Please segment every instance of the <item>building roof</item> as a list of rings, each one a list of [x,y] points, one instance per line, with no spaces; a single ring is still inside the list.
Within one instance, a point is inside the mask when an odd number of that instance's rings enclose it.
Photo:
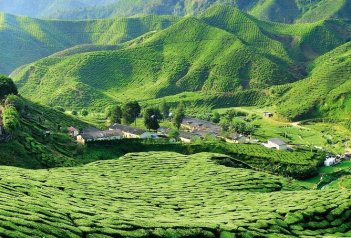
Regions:
[[[122,131],[118,130],[107,130],[105,131],[94,131],[86,132],[86,131],[81,134],[80,134],[82,138],[86,140],[89,139],[96,139],[107,138],[111,137],[120,136],[122,137],[123,135]]]
[[[205,131],[219,134],[222,128],[218,125],[214,123],[208,121],[197,119],[198,118],[185,117],[182,122],[183,125],[186,125],[195,128],[199,131]]]
[[[110,130],[116,130],[116,129],[126,133],[134,134],[135,135],[139,135],[139,136],[145,133],[146,131],[142,129],[132,127],[124,125],[118,124],[117,123],[109,127]]]
[[[72,127],[68,127],[67,129],[70,133],[71,132],[79,131],[79,130],[71,126]]]
[[[275,144],[279,146],[283,145],[287,145],[285,144],[287,143],[278,138],[272,138],[267,141]]]
[[[192,133],[189,132],[181,131],[180,130],[179,135],[180,138],[191,139],[195,137],[199,137],[201,135]]]

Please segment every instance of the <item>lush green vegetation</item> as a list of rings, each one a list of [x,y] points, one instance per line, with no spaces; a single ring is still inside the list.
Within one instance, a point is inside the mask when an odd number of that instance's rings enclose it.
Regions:
[[[113,159],[117,156],[122,156],[127,153],[136,152],[163,151],[172,151],[183,154],[191,154],[203,152],[208,152],[224,154],[232,157],[232,161],[226,161],[230,166],[239,167],[245,167],[261,171],[265,171],[285,176],[301,179],[309,178],[318,175],[318,169],[321,165],[325,156],[321,153],[314,153],[302,150],[293,152],[283,151],[276,151],[266,148],[261,145],[231,144],[220,142],[194,142],[190,144],[174,143],[156,141],[156,142],[149,141],[145,142],[136,140],[124,140],[115,142],[99,142],[88,145],[83,154],[77,158],[80,163],[87,163],[99,160],[106,160]]]
[[[278,87],[274,89],[274,94],[278,104],[279,112],[286,117],[295,120],[303,119],[315,116],[318,117],[326,115],[332,118],[340,118],[347,119],[350,114],[350,75],[351,63],[350,59],[351,49],[351,44],[347,43],[317,59],[314,63],[312,72],[308,78],[288,86]],[[303,104],[299,103],[301,99],[304,103]],[[299,97],[299,101],[295,99]]]
[[[0,65],[0,72],[8,74],[16,68],[22,65],[27,64],[44,57],[62,50],[66,50],[65,54],[84,50],[102,50],[101,45],[103,45],[105,50],[117,48],[114,45],[133,39],[146,33],[152,31],[157,31],[165,28],[177,21],[177,17],[157,16],[148,16],[136,18],[117,18],[102,20],[78,21],[64,21],[42,20],[33,19],[26,17],[19,17],[0,13],[0,47],[1,45],[0,56],[1,60]],[[90,45],[72,49],[67,52],[67,48],[88,43]]]
[[[72,166],[80,164],[74,157],[82,153],[82,148],[73,141],[67,134],[67,127],[71,126],[75,126],[79,128],[83,128],[89,125],[69,116],[65,115],[61,112],[42,106],[30,102],[22,98],[6,100],[6,105],[3,110],[3,119],[5,131],[10,134],[10,141],[0,141],[0,164],[5,165],[29,168],[46,168],[64,166]],[[20,100],[20,107],[18,107],[19,103]]]
[[[335,190],[313,191],[303,190],[294,181],[263,173],[245,169],[227,167],[216,162],[227,159],[224,155],[202,153],[191,156],[186,156],[169,152],[154,153],[129,154],[117,160],[95,162],[86,166],[35,171],[15,168],[1,167],[1,212],[0,235],[7,237],[140,237],[215,237],[222,235],[244,237],[260,236],[275,237],[283,234],[285,237],[331,235],[349,236],[351,208],[349,190]]]
[[[93,111],[102,110],[116,101],[143,100],[148,104],[147,100],[173,95],[178,102],[187,99],[181,98],[191,92],[197,92],[191,100],[195,107],[222,107],[248,105],[257,105],[269,102],[268,98],[276,93],[286,93],[288,86],[286,84],[304,78],[308,70],[305,66],[304,62],[315,58],[346,42],[351,36],[350,26],[344,21],[327,21],[310,24],[285,25],[260,21],[234,8],[214,6],[197,18],[188,17],[164,30],[138,38],[113,50],[88,52],[64,55],[57,54],[21,68],[13,74],[22,94],[34,101],[52,106],[60,105],[69,110],[80,110],[84,108]],[[266,90],[270,86],[283,84],[273,94]],[[283,116],[291,117],[284,112]],[[290,108],[284,105],[284,109]],[[343,31],[336,30],[343,28]]]

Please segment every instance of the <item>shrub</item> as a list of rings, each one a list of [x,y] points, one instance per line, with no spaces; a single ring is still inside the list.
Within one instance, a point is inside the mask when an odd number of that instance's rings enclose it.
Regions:
[[[17,130],[20,126],[20,117],[18,112],[14,106],[7,106],[4,108],[3,115],[3,122],[4,128],[6,132],[11,133]]]
[[[85,109],[84,108],[81,112],[81,115],[85,117],[86,116],[88,116],[89,112]]]
[[[6,97],[7,96],[13,94],[13,95],[17,95],[18,93],[17,88],[12,79],[4,75],[0,75],[0,99],[5,99]]]

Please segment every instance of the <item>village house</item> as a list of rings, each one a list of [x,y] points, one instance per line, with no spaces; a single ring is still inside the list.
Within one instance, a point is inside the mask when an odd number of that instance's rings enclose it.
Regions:
[[[333,157],[335,156],[329,156],[325,159],[324,164],[326,166],[332,166],[337,164],[341,162],[341,157],[339,156]]]
[[[199,138],[201,138],[201,136],[197,134],[192,133],[183,131],[182,130],[179,134],[179,138],[182,142],[189,143],[193,140]]]
[[[273,113],[267,112],[263,112],[263,116],[270,118],[273,117]]]
[[[168,136],[169,132],[170,134],[171,128],[165,127],[160,127],[157,131],[158,135],[164,136]]]
[[[264,146],[271,149],[284,150],[288,150],[288,147],[286,143],[280,139],[276,138],[271,138],[273,139],[269,139],[267,143],[263,143]]]
[[[119,124],[118,125],[117,123],[108,128],[110,129],[108,130],[119,130],[123,133],[123,137],[125,138],[134,139],[155,139],[159,138],[157,134],[157,133],[145,131],[145,130],[128,126]]]
[[[67,128],[67,130],[69,134],[71,137],[75,137],[79,135],[79,130],[71,126],[72,127]]]
[[[86,144],[87,142],[102,141],[108,141],[119,140],[123,138],[123,133],[119,130],[113,130],[101,131],[97,129],[94,129],[90,128],[86,130],[85,130],[80,134],[77,137],[77,141],[82,144]]]
[[[233,133],[232,138],[231,138],[235,143],[239,143],[242,144],[247,142],[248,140],[249,139],[245,136],[241,134],[237,133]]]
[[[217,136],[219,136],[221,132],[222,128],[216,124],[211,122],[194,118],[186,117],[185,117],[182,122],[181,126],[185,129],[186,129],[192,132],[200,132],[203,134],[211,134]]]

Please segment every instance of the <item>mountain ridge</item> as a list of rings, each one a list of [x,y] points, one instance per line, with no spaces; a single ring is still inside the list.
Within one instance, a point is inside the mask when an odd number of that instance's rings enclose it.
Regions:
[[[313,23],[290,25],[260,21],[237,9],[220,6],[214,6],[198,17],[187,17],[165,29],[123,44],[119,48],[106,51],[98,51],[73,54],[67,57],[52,56],[25,67],[13,74],[15,81],[19,84],[21,93],[30,96],[32,100],[54,106],[59,104],[71,109],[85,107],[95,110],[116,101],[120,102],[131,99],[144,100],[154,99],[189,92],[204,93],[208,95],[236,95],[255,90],[264,92],[272,86],[290,83],[306,78],[309,72],[309,62],[345,43],[351,38],[351,28],[349,24],[343,21],[330,20]],[[50,86],[52,80],[60,82],[62,95],[58,95],[55,87]],[[96,98],[83,97],[78,104],[74,99],[78,94],[83,95],[96,95]],[[45,81],[47,85],[45,90],[40,85]],[[143,90],[143,94],[136,93],[136,89]],[[65,77],[58,78],[64,71]],[[265,93],[268,100],[270,94]]]

